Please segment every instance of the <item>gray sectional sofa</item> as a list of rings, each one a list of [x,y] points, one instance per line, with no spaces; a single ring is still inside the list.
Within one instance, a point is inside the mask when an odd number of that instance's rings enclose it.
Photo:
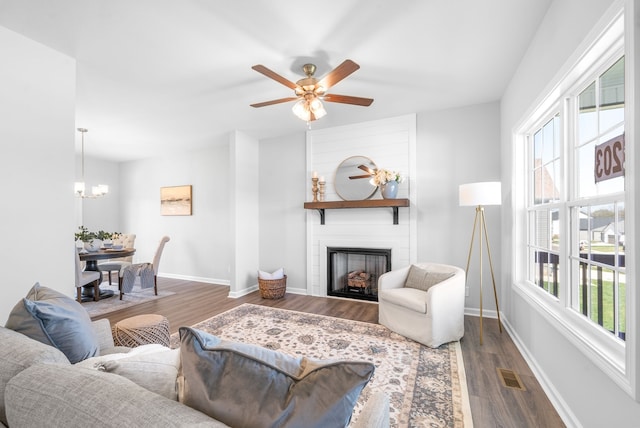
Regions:
[[[201,412],[146,388],[124,376],[87,367],[81,363],[71,364],[64,354],[55,347],[46,345],[5,327],[0,327],[0,423],[13,428],[26,427],[182,427],[221,427],[228,426]],[[370,397],[361,413],[351,426],[356,428],[369,427],[384,427],[389,425],[389,403],[384,393],[377,393]],[[99,344],[99,356],[125,352],[129,349],[114,347],[109,320],[92,321],[92,327]],[[146,380],[150,380],[154,375],[145,375]]]

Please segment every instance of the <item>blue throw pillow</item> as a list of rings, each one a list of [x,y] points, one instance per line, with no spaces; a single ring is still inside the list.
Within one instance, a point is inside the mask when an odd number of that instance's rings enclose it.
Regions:
[[[76,301],[70,297],[36,283],[29,292],[26,297],[16,304],[4,326],[42,343],[55,347],[65,354],[71,363],[75,363],[99,354],[99,344],[91,325],[91,320],[85,309]]]
[[[181,340],[180,349],[182,365],[178,379],[178,394],[180,402],[204,413],[230,426],[239,427],[267,428],[276,426],[282,428],[295,427],[318,428],[347,426],[360,393],[372,377],[375,367],[372,363],[363,361],[315,360],[302,357],[294,357],[258,346],[225,340],[196,329],[181,327],[179,331]]]

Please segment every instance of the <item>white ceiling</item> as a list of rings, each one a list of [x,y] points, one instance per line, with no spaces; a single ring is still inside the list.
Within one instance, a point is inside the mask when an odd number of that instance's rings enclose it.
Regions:
[[[290,89],[252,70],[251,65],[262,64],[294,82],[303,76],[301,66],[308,61],[317,65],[316,77],[321,77],[348,58],[362,67],[328,92],[376,99],[371,107],[326,103],[327,116],[310,125],[315,129],[423,111],[438,110],[499,100],[552,0],[340,0],[313,2],[289,0],[0,0],[0,24],[77,59],[77,126],[90,129],[84,141],[87,155],[122,161],[208,146],[232,130],[239,130],[260,139],[306,130],[306,124],[291,114],[292,102],[255,109],[248,104],[294,95]]]

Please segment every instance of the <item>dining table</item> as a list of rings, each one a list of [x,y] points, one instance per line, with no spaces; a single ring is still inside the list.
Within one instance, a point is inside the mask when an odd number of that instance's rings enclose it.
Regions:
[[[136,252],[135,248],[124,248],[120,249],[108,248],[101,248],[96,251],[88,251],[80,252],[79,255],[80,260],[86,262],[85,271],[96,271],[101,273],[99,281],[102,283],[102,274],[98,267],[98,261],[102,260],[132,256]],[[82,302],[94,300],[94,288],[92,284],[83,285],[82,296]],[[100,289],[100,294],[99,299],[107,298],[111,297],[115,294],[113,290],[106,290]]]

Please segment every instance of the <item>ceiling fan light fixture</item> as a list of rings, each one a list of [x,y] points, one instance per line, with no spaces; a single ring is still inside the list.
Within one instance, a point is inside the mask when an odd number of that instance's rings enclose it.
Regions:
[[[325,94],[330,88],[360,68],[358,64],[350,60],[346,60],[320,80],[313,77],[316,70],[315,64],[305,64],[302,69],[306,76],[295,83],[276,73],[261,64],[254,65],[252,69],[295,91],[295,97],[282,98],[260,103],[251,104],[252,107],[262,107],[291,101],[295,101],[292,111],[299,118],[309,123],[325,116],[327,113],[322,102],[330,102],[363,106],[370,106],[374,99],[333,94]]]
[[[292,108],[293,113],[300,119],[306,121],[310,121],[311,115],[307,100],[303,99],[297,101]]]
[[[322,102],[317,98],[316,98],[311,101],[309,101],[309,108],[314,115],[316,119],[319,119],[325,116],[327,113],[324,107]]]
[[[308,122],[312,120],[316,120],[324,117],[327,113],[321,101],[317,98],[313,98],[311,99],[301,99],[295,103],[292,109],[293,113],[300,119]]]

